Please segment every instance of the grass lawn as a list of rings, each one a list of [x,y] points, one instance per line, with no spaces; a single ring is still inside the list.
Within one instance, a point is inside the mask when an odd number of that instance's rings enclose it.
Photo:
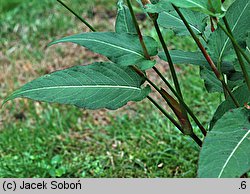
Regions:
[[[0,111],[0,177],[192,177],[196,176],[199,147],[188,137],[181,135],[173,125],[146,100],[138,103],[130,103],[126,106],[116,111],[99,110],[95,111],[83,110],[71,106],[36,102],[25,99],[18,99],[6,104]],[[88,64],[94,61],[106,59],[83,48],[68,43],[45,49],[46,45],[54,39],[76,33],[90,31],[54,0],[45,0],[41,1],[31,0],[12,0],[8,1],[0,0],[0,103],[14,90],[31,80],[54,70],[81,64]],[[207,94],[199,75],[199,68],[191,66],[177,66],[179,78],[181,82],[185,99],[203,123],[207,125],[220,99],[219,94]],[[64,1],[96,27],[100,31],[113,30],[116,8],[116,0],[98,0],[92,1],[70,0]],[[169,41],[169,48],[183,48],[187,50],[195,50],[193,43],[188,37],[176,37],[170,32],[165,32],[165,36]],[[155,33],[145,21],[141,21],[145,34],[149,34],[157,38]],[[166,77],[170,77],[166,67],[162,68],[160,63],[159,68],[165,71]]]

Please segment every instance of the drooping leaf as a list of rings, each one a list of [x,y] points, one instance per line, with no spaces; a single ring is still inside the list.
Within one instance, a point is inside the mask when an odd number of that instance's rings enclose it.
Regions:
[[[225,113],[231,109],[235,108],[235,104],[233,103],[232,99],[228,97],[225,101],[220,104],[215,113],[210,123],[210,129],[212,129],[216,123]],[[241,106],[244,106],[244,104],[250,102],[250,93],[246,84],[242,86],[241,86],[234,91],[233,90],[233,94]]]
[[[134,25],[133,22],[130,12],[127,6],[125,4],[124,6],[123,0],[119,0],[117,4],[118,10],[116,21],[115,28],[117,33],[128,33],[135,34],[137,33]]]
[[[62,104],[71,104],[82,108],[95,109],[101,108],[114,109],[122,107],[129,101],[139,101],[146,97],[150,91],[149,87],[144,88],[140,87],[144,80],[135,72],[129,67],[123,67],[112,63],[107,62],[103,63],[96,63],[86,66],[77,66],[67,69],[55,72],[41,77],[26,84],[8,97],[4,102],[17,98],[29,98],[35,100],[49,102],[54,102]]]
[[[250,170],[250,120],[249,122],[250,114],[250,110],[243,108],[239,108],[228,111],[215,125],[212,131],[208,133],[203,144],[200,154],[198,172],[198,177],[207,178],[228,178],[239,177]]]
[[[233,3],[228,10],[226,14],[227,19],[233,34],[234,35],[236,40],[240,45],[244,45],[247,37],[247,32],[250,31],[250,25],[248,25],[250,20],[250,0],[238,0]],[[210,36],[210,39],[208,43],[208,48],[211,55],[219,61],[223,61],[223,60],[227,59],[235,60],[235,58],[231,56],[235,55],[233,47],[230,40],[224,32],[220,28],[216,28],[218,29]]]
[[[221,0],[160,0],[156,6],[151,6],[149,7],[149,11],[153,12],[158,10],[158,12],[165,10],[169,8],[169,3],[171,3],[178,7],[183,8],[191,9],[197,11],[199,11],[203,13],[208,14],[212,16],[223,16],[224,12],[222,9],[222,5]]]
[[[158,21],[159,25],[165,28],[173,30],[177,35],[190,35],[183,22],[175,11],[174,10],[172,11],[165,11],[160,13],[158,19]],[[198,35],[202,35],[205,29],[206,24],[205,17],[206,19],[206,15],[202,13],[191,11],[193,10],[184,9],[180,9],[182,13],[186,19],[193,31]]]
[[[57,40],[50,43],[49,46],[55,44],[63,42],[71,42],[85,47],[89,49],[94,52],[101,54],[109,58],[113,62],[122,66],[137,65],[143,70],[151,67],[156,63],[153,61],[145,59],[143,51],[137,35],[122,33],[123,34],[112,32],[89,32],[91,33],[86,33],[74,35]],[[157,48],[158,46],[156,41],[153,38],[145,36],[144,39],[146,45],[150,56],[153,56],[157,54]]]

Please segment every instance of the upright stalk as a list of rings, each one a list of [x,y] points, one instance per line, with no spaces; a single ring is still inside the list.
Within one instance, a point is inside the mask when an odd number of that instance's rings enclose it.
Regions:
[[[174,83],[176,90],[177,93],[180,98],[179,101],[181,109],[181,110],[183,114],[186,118],[188,123],[190,123],[187,113],[187,111],[181,102],[183,102],[184,101],[180,87],[176,72],[174,66],[173,62],[166,44],[161,32],[156,18],[152,18],[153,23],[162,46],[165,54],[167,58],[171,73]],[[187,129],[187,133],[190,133],[190,130],[193,130],[191,129]]]
[[[226,17],[223,17],[223,21],[225,25],[228,32],[234,41],[231,40],[232,43],[237,57],[241,68],[245,79],[247,85],[250,92],[250,81],[248,73],[242,57],[240,51],[236,45],[235,42],[236,42],[232,32],[229,25],[227,20]]]
[[[173,93],[177,98],[181,105],[181,107],[183,106],[193,119],[194,121],[200,129],[204,136],[206,136],[206,132],[207,133],[205,129],[201,123],[199,121],[192,111],[185,103],[182,97],[182,95],[179,95],[171,85],[161,73],[154,65],[153,69],[162,80],[168,87]],[[157,13],[148,13],[150,17],[153,21],[157,21],[158,15]],[[158,29],[159,30],[157,30],[162,40],[162,41],[165,45],[166,50],[168,50],[166,46],[165,42],[160,31],[158,24],[157,23]],[[176,83],[179,87],[178,80],[175,71],[174,67],[173,66],[173,62],[171,67],[173,67],[172,69],[175,76],[173,79],[177,80],[177,83]],[[151,1],[149,0],[141,0],[142,3],[145,7],[147,4],[151,4]],[[140,35],[141,33],[139,27],[136,20],[135,21],[136,25],[138,27],[138,31]],[[170,63],[172,62],[171,57],[169,57],[171,61]],[[169,53],[168,51],[168,56],[170,56]],[[133,13],[133,10],[132,11]]]
[[[130,0],[127,0],[127,2],[133,21],[138,35],[144,54],[145,58],[149,60],[150,60],[150,55],[149,55],[145,44],[137,21],[131,4]],[[180,95],[181,99],[183,99],[176,73],[174,68],[172,60],[170,61],[171,65],[170,70],[171,68],[171,74],[172,74],[176,89],[177,89],[177,93]],[[192,126],[188,124],[190,124],[190,122],[188,118],[187,112],[184,107],[180,104],[182,112],[185,117],[187,122],[187,126],[186,126],[184,130],[185,134],[192,134]],[[164,52],[167,49],[168,55],[169,58],[171,59],[170,55],[167,48],[163,38],[161,33],[158,28],[157,33],[160,33],[161,38],[160,39],[162,43],[162,39],[165,45]],[[156,19],[153,14],[151,16],[154,22]],[[158,27],[159,29],[159,26]]]
[[[178,14],[179,16],[182,20],[188,30],[195,41],[197,45],[206,59],[210,66],[212,70],[218,79],[221,83],[224,88],[228,93],[229,95],[232,99],[236,107],[240,107],[240,105],[236,99],[227,85],[224,80],[222,75],[221,74],[218,70],[210,56],[207,52],[206,50],[201,43],[199,39],[193,31],[192,29],[183,15],[180,11],[176,6],[172,4],[172,5]]]
[[[150,102],[153,104],[169,119],[183,134],[183,130],[179,124],[175,121],[173,117],[170,116],[172,115],[169,115],[163,107],[159,106],[159,104],[153,99],[149,96],[146,97],[150,100]],[[198,145],[201,147],[202,147],[202,142],[198,137],[198,136],[193,133],[193,134],[190,135],[190,136],[197,144]]]
[[[81,21],[89,28],[94,32],[96,31],[85,19],[80,16],[65,4],[60,0],[56,0],[61,4],[74,15]]]
[[[183,134],[183,130],[182,128],[174,118],[161,106],[152,98],[149,96],[146,97],[150,100],[151,104],[152,102],[167,118],[180,130]]]
[[[160,93],[164,100],[168,103],[170,102],[165,96],[161,89],[154,84],[141,70],[134,66],[131,67],[141,76],[144,77],[151,86],[159,93]],[[189,134],[188,135],[197,142],[201,142],[200,144],[198,144],[201,148],[202,143],[202,141],[198,138],[194,132],[193,131]],[[162,112],[161,108],[164,109],[156,102],[154,102],[155,106]],[[183,127],[181,131],[182,133],[186,135],[183,129]],[[166,114],[164,113],[163,113],[164,115]],[[160,109],[158,108],[161,107]],[[165,109],[164,111],[166,112]]]
[[[174,84],[177,92],[179,96],[183,99],[182,93],[180,87],[178,79],[176,73],[173,62],[168,49],[166,44],[159,27],[157,20],[154,20],[153,23],[160,41],[162,45],[163,49],[168,61],[172,77],[173,77]]]
[[[162,74],[160,72],[156,67],[153,67],[154,70],[161,78],[171,91],[177,98],[182,105],[187,111],[197,125],[204,136],[206,136],[207,132],[206,130],[200,122],[193,112],[189,107],[178,94],[175,90]]]
[[[150,60],[150,55],[148,53],[145,43],[144,43],[142,34],[139,27],[138,23],[136,19],[136,17],[131,4],[130,0],[127,0],[128,7],[130,11],[134,25],[136,29],[139,39],[141,45],[144,53],[144,57],[149,60]]]

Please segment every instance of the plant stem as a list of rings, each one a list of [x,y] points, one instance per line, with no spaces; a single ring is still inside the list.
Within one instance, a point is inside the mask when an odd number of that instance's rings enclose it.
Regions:
[[[136,19],[134,11],[131,4],[130,0],[127,0],[127,2],[133,21],[134,25],[136,29],[137,33],[139,37],[140,42],[144,53],[144,57],[147,59],[150,59],[150,55],[149,55],[145,44],[143,38],[141,31],[139,27],[139,25]],[[135,71],[145,78],[159,93],[161,93],[160,89],[152,82],[147,77],[144,73],[137,68],[135,67],[133,67]],[[165,79],[159,71],[156,71],[156,67],[153,67],[153,68],[161,78],[163,77]],[[150,2],[145,2],[148,3]]]
[[[165,96],[161,89],[153,82],[143,73],[145,72],[143,72],[135,66],[132,66],[132,67],[140,76],[144,77],[151,86],[161,95],[173,111],[174,109],[174,108],[171,103],[169,99]]]
[[[190,137],[200,146],[198,147],[202,147],[202,142],[197,135],[193,133],[193,134],[190,135]]]
[[[153,104],[169,119],[183,134],[183,129],[181,127],[175,120],[172,116],[168,114],[164,108],[159,105],[156,101],[149,96],[146,97],[151,101],[152,105]],[[190,135],[190,136],[197,144],[198,145],[201,147],[202,145],[202,141],[193,133],[191,134]]]
[[[227,31],[230,35],[232,39],[231,40],[232,43],[236,54],[240,65],[245,79],[247,85],[249,90],[250,90],[250,81],[248,73],[242,57],[240,53],[240,51],[236,45],[236,41],[231,30],[227,20],[226,17],[223,17],[223,21],[226,27]]]
[[[170,102],[165,96],[161,89],[154,84],[141,70],[134,66],[131,67],[141,76],[144,77],[147,81],[157,92],[161,94],[161,95],[168,104],[170,104]],[[190,134],[188,134],[188,135],[195,140],[197,144],[201,147],[202,143],[202,142],[196,135],[192,130]],[[162,110],[158,108],[161,107],[156,101],[155,103],[156,103],[155,105],[161,112]],[[183,129],[181,130],[180,131],[185,135],[186,135]],[[166,112],[165,109],[164,111]],[[165,115],[164,112],[163,114]]]
[[[208,63],[209,63],[212,70],[218,79],[222,84],[222,85],[232,99],[236,107],[240,107],[239,103],[238,102],[225,82],[222,75],[221,74],[218,70],[210,56],[207,52],[206,50],[201,43],[199,39],[193,31],[185,18],[178,8],[174,5],[172,3],[172,5],[182,20],[188,30],[195,41],[197,45],[206,59]]]
[[[250,59],[244,51],[239,45],[234,38],[226,29],[222,24],[218,23],[218,26],[226,33],[229,38],[235,45],[240,52],[248,63],[250,64]]]
[[[94,32],[96,31],[87,21],[76,13],[70,8],[60,0],[56,0],[61,4],[74,15],[81,21],[89,28]]]
[[[166,51],[168,56],[170,67],[173,78],[176,82],[177,88],[179,88],[179,91],[181,95],[179,95],[171,85],[165,78],[158,69],[154,66],[153,69],[158,75],[162,80],[170,89],[178,99],[181,105],[182,111],[182,112],[186,113],[186,111],[188,112],[195,122],[200,129],[204,136],[206,136],[206,132],[207,133],[205,129],[196,117],[192,111],[185,103],[182,96],[178,81],[173,64],[171,57],[168,51],[167,47],[163,38],[161,32],[157,23],[156,24],[156,30],[159,36],[159,38],[164,46],[163,47]],[[137,31],[137,33],[141,35],[140,29],[136,19],[134,16],[134,13],[130,3],[129,1],[130,12],[131,12],[133,16],[132,15]],[[154,23],[158,21],[157,20],[158,14],[155,14],[149,13],[150,18],[151,18]],[[151,4],[151,2],[149,1],[142,1],[142,2],[144,6],[147,4]],[[142,46],[144,48],[146,48],[144,43],[144,41]],[[146,51],[146,52],[143,52],[147,55],[147,49],[145,49]],[[183,107],[182,107],[183,105],[186,110],[183,111]],[[186,114],[185,114],[186,116],[188,115]]]
[[[183,133],[183,129],[182,128],[174,118],[169,114],[168,114],[166,110],[153,99],[149,96],[146,97],[162,112],[175,126]]]
[[[169,52],[166,44],[163,37],[158,24],[157,21],[158,20],[153,20],[154,25],[160,41],[162,45],[164,51],[168,61],[172,77],[173,77],[174,84],[177,92],[179,96],[180,96],[182,100],[183,98],[182,93],[180,87],[176,73],[173,63],[172,59]]]
[[[184,107],[192,118],[197,125],[204,136],[206,136],[207,132],[205,128],[203,126],[199,121],[198,119],[193,112],[189,107],[181,98],[175,90],[171,85],[160,72],[156,67],[153,67],[154,70],[161,78],[171,91],[177,98],[179,101]]]
[[[174,66],[172,59],[169,52],[166,44],[163,37],[158,24],[157,19],[153,18],[152,19],[153,23],[160,41],[162,45],[164,52],[167,58],[171,73],[173,79],[177,94],[179,95],[180,99],[179,101],[182,113],[186,118],[188,123],[190,123],[188,116],[187,111],[183,106],[181,102],[182,101],[184,101],[180,87],[179,83]],[[190,130],[193,130],[191,129],[187,129],[187,133],[190,133]]]
[[[135,14],[132,7],[130,0],[127,0],[128,7],[130,11],[130,13],[132,17],[133,22],[137,32],[140,42],[141,45],[144,53],[144,57],[149,60],[150,60],[150,55],[149,55],[145,44],[143,38],[142,34],[139,27],[138,23],[136,19]]]
[[[167,81],[164,77],[158,70],[156,67],[153,67],[154,70],[167,85],[170,88],[172,88],[176,95],[177,97],[177,95],[179,96],[178,100],[180,101],[180,106],[181,104],[182,111],[186,117],[187,119],[188,117],[185,108],[183,108],[184,100],[183,100],[181,92],[178,81],[173,64],[173,62],[172,65],[172,71],[174,75],[172,76],[174,77],[173,79],[177,81],[176,83],[178,88],[181,95],[178,95],[169,83]],[[131,4],[130,0],[127,0],[128,5],[132,18],[138,34],[141,45],[142,46],[145,58],[150,60],[150,57],[148,53],[147,49],[143,40],[143,37],[141,32],[137,21]],[[184,106],[188,108],[187,112],[188,111],[190,115],[194,120],[199,127],[203,134],[206,135],[206,131],[204,128],[195,116],[194,114],[189,107],[184,105]],[[167,51],[170,59],[172,61],[165,43],[161,33],[159,29],[159,27],[157,24],[158,28],[158,32],[165,45]],[[165,100],[168,100],[162,94],[160,89],[157,91],[162,95]],[[151,84],[156,90],[157,86],[152,82],[151,83]],[[156,21],[156,19],[152,17],[153,21]],[[144,76],[146,79],[148,78],[144,75]],[[171,103],[167,103],[170,104],[171,107]],[[151,80],[146,80],[149,81]],[[172,106],[171,108],[173,108]]]

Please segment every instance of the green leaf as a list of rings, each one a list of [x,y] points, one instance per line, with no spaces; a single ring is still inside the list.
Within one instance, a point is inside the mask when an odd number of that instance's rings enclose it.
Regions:
[[[168,12],[169,11],[173,11],[174,9],[171,3],[169,2],[167,1],[169,0],[160,0],[160,1],[154,4],[147,4],[146,7],[146,12],[153,13],[160,13],[164,11]]]
[[[91,33],[86,33],[74,35],[67,37],[51,42],[48,46],[59,43],[64,42],[71,42],[85,47],[89,49],[94,52],[101,54],[109,58],[113,62],[122,66],[137,65],[140,67],[141,63],[145,65],[145,61],[147,61],[147,67],[149,68],[155,65],[155,61],[146,60],[139,40],[138,35],[135,35],[123,33],[123,34],[111,32],[89,32]],[[158,44],[153,38],[145,36],[144,39],[146,45],[150,56],[153,56],[157,54],[157,50]]]
[[[150,5],[149,9],[151,12],[159,10],[158,11],[158,12],[169,8],[169,3],[171,3],[178,7],[183,8],[191,9],[195,11],[199,11],[203,13],[208,14],[212,16],[218,16],[222,17],[224,13],[222,9],[222,7],[221,0],[160,0],[157,6],[157,3],[156,6],[152,7]],[[168,11],[168,10],[164,10],[166,11]]]
[[[174,64],[190,64],[202,66],[206,66],[209,67],[209,65],[203,55],[199,52],[188,52],[180,50],[170,50],[169,52],[173,61]],[[158,55],[161,59],[167,61],[167,59],[164,52],[160,52]]]
[[[200,155],[198,171],[198,177],[211,178],[226,178],[239,177],[250,170],[250,120],[250,110],[244,108],[240,108],[231,110],[224,115],[216,124],[211,132],[209,132],[204,141]]]
[[[244,45],[247,37],[247,32],[250,31],[250,27],[249,23],[250,19],[250,0],[237,0],[239,1],[235,1],[229,9],[226,14],[226,17],[236,40],[236,41],[242,45]],[[210,39],[208,43],[208,47],[209,51],[212,56],[220,61],[222,61],[226,59],[227,58],[232,58],[233,61],[235,59],[231,57],[231,56],[235,55],[234,50],[232,44],[230,40],[224,32],[220,28],[216,28],[218,29],[210,36]]]
[[[211,69],[210,66],[207,61],[204,57],[200,52],[191,52],[179,50],[170,50],[169,52],[174,63],[177,64],[190,64],[197,65],[203,67],[207,67],[205,68]],[[224,62],[223,65],[222,72],[226,74],[227,74],[232,71],[234,71],[234,69],[233,64],[226,62]],[[159,52],[158,56],[163,60],[167,61],[167,59],[164,52]]]
[[[149,87],[141,88],[141,84],[145,81],[141,77],[129,67],[122,67],[112,63],[106,62],[104,63],[96,63],[86,66],[77,66],[67,69],[49,74],[41,77],[28,83],[12,94],[4,101],[4,103],[10,100],[21,97],[28,98],[39,101],[52,102],[63,104],[71,104],[81,108],[96,109],[102,108],[115,109],[122,107],[129,101],[139,101],[145,98],[150,91]]]
[[[175,11],[164,11],[159,14],[158,21],[159,25],[165,28],[173,30],[177,35],[190,35],[183,22]],[[206,15],[202,13],[195,12],[191,10],[185,9],[181,9],[182,14],[183,14],[193,31],[198,35],[202,35],[204,32],[206,24],[205,21]]]
[[[247,44],[247,46],[249,50],[248,50],[250,53],[250,33],[248,33]]]
[[[215,113],[210,123],[210,129],[212,129],[217,121],[228,111],[231,109],[235,108],[235,104],[233,102],[231,98],[228,98],[220,104]],[[242,86],[241,86],[234,91],[233,90],[233,94],[241,106],[244,106],[244,104],[250,102],[250,92],[248,89],[247,85],[246,84]]]
[[[218,79],[214,74],[214,72],[206,68],[201,68],[200,71],[200,75],[201,77],[204,81],[205,87],[207,91],[211,93],[216,92],[222,93],[223,91],[222,85],[220,81]]]
[[[127,6],[125,4],[124,6],[123,0],[119,0],[117,4],[118,10],[116,21],[115,28],[117,33],[126,33],[137,34],[130,12]]]
[[[226,0],[223,2],[223,6],[222,4],[224,11],[225,9],[225,11],[229,9],[229,7],[236,1],[234,0]]]
[[[220,82],[211,69],[201,67],[200,72],[201,78],[204,80],[205,86],[208,92],[212,93],[215,92],[223,93],[223,90],[221,82]],[[228,85],[231,90],[237,86],[241,85],[242,83],[243,74],[240,72],[235,71],[234,69],[230,68],[230,67],[229,63],[227,68],[226,64],[224,65],[223,66],[223,71],[226,76],[227,74],[227,81]]]

